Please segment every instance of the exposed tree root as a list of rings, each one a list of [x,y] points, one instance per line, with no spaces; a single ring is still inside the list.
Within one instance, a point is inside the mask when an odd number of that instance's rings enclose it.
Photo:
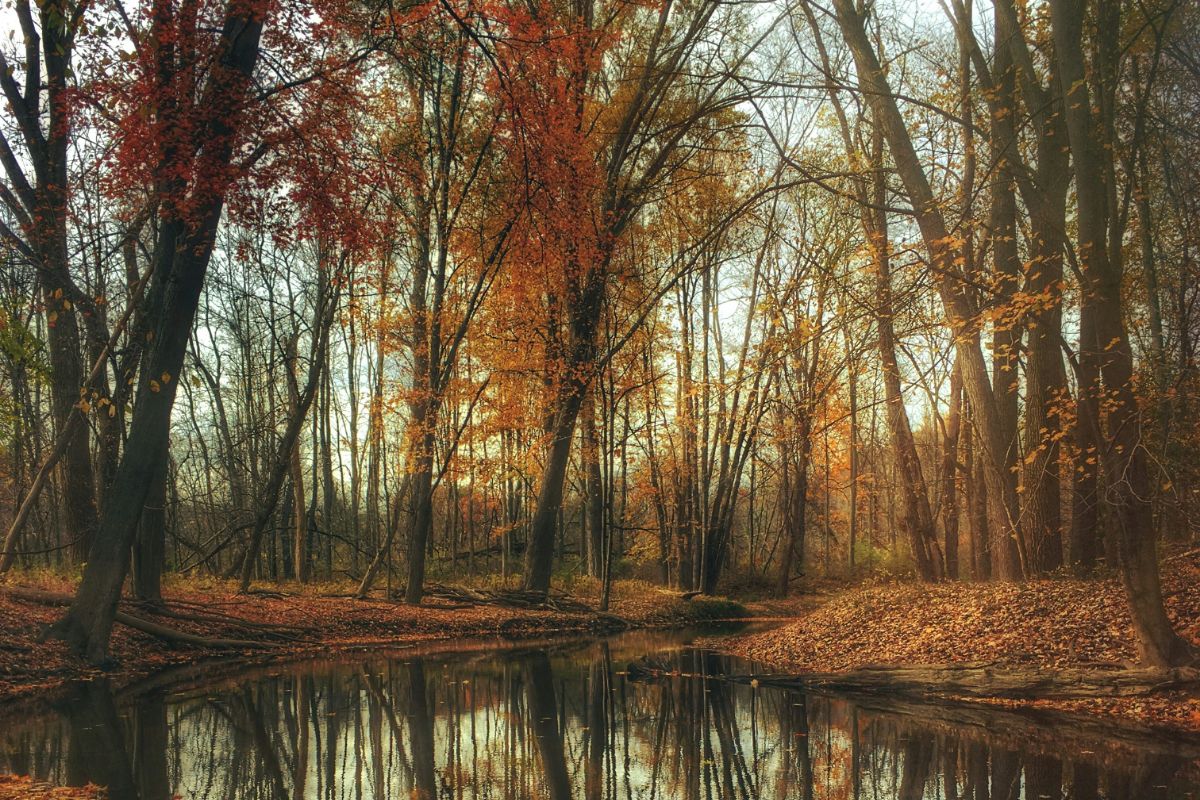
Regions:
[[[252,649],[269,648],[279,646],[277,642],[269,641],[214,637],[207,637],[185,632],[121,611],[117,611],[114,618],[116,622],[126,626],[152,635],[167,641],[214,649]],[[46,605],[69,606],[73,598],[68,595],[10,586],[2,591],[17,599]]]
[[[266,636],[292,642],[305,640],[304,634],[311,634],[313,629],[301,627],[258,622],[220,613],[205,613],[179,610],[165,605],[144,604],[134,601],[140,605],[145,605],[148,611],[158,617],[165,617],[185,621],[226,625],[260,633]]]
[[[188,644],[200,647],[218,649],[229,649],[266,648],[278,646],[275,642],[220,638],[210,638],[187,633],[118,611],[115,616],[115,621],[166,640]]]

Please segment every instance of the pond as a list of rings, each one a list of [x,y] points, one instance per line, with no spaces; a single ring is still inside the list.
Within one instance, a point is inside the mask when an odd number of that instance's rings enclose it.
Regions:
[[[750,665],[692,646],[694,633],[633,633],[605,640],[518,645],[489,642],[468,651],[370,653],[241,671],[216,679],[186,675],[113,694],[102,681],[82,684],[45,714],[15,716],[0,709],[0,768],[64,784],[106,784],[113,800],[185,798],[467,799],[704,800],[811,798],[1015,800],[1022,798],[1188,798],[1200,795],[1200,743],[1124,731],[1101,723],[1055,720],[1006,711],[799,692],[726,680],[752,671]]]

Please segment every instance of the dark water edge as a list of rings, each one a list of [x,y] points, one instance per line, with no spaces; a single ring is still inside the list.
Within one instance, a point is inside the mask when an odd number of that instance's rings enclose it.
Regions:
[[[71,786],[91,782],[107,786],[113,800],[261,798],[508,800],[534,799],[763,800],[838,798],[849,800],[1027,800],[1053,798],[1129,800],[1200,797],[1200,743],[1107,728],[1103,722],[1049,720],[1021,713],[801,692],[731,683],[720,676],[750,673],[751,665],[690,646],[694,632],[637,632],[598,641],[549,642],[457,652],[361,654],[251,670],[213,683],[150,684],[142,691],[115,693],[102,681],[77,685],[47,714],[6,714],[0,706],[0,769]]]

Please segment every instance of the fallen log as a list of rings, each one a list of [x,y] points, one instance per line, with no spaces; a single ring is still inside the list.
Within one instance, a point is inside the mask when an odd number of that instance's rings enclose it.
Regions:
[[[1034,699],[1052,699],[1056,700],[1140,696],[1167,690],[1200,689],[1200,668],[1159,669],[1155,668],[1124,668],[1102,669],[1069,668],[1055,669],[975,663],[971,664],[942,664],[899,667],[871,666],[840,673],[812,673],[791,675],[729,676],[730,680],[799,689],[814,689],[923,697],[933,695],[1027,700]]]
[[[280,646],[276,642],[223,638],[210,638],[182,631],[117,610],[113,619],[118,623],[168,641],[215,649],[264,649]],[[69,595],[19,587],[9,587],[4,589],[4,593],[16,599],[45,605],[68,606],[74,599]]]

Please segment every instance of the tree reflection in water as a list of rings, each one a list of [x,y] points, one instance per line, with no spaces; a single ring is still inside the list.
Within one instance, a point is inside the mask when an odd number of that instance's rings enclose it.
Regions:
[[[637,641],[482,654],[300,665],[282,673],[259,673],[208,690],[144,694],[118,703],[103,681],[83,685],[56,707],[56,714],[30,719],[0,719],[0,768],[65,784],[102,783],[114,800],[273,798],[469,800],[610,800],[893,799],[982,800],[1186,798],[1197,794],[1196,746],[1153,740],[1108,741],[1090,731],[1048,726],[1011,713],[974,711],[950,713],[930,707],[805,694],[727,682],[718,676],[743,669],[703,651],[648,642]],[[622,669],[630,660],[650,651],[658,678]]]

